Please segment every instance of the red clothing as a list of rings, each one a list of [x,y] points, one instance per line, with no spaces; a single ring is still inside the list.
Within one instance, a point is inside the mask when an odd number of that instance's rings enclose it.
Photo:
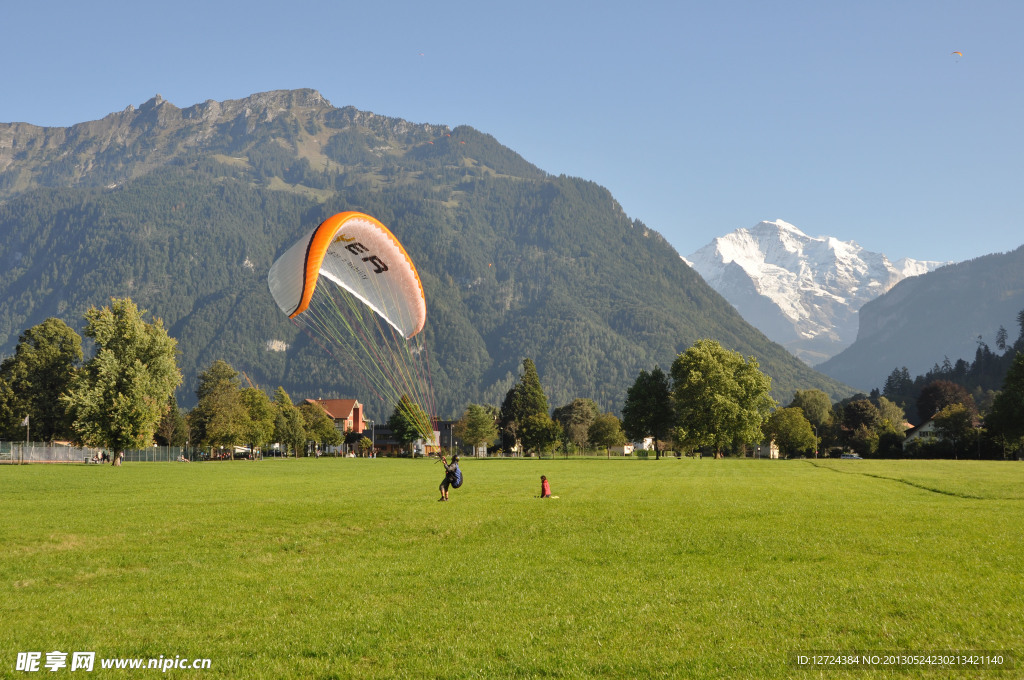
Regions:
[[[549,497],[551,494],[550,487],[549,483],[547,479],[542,481],[542,498]]]

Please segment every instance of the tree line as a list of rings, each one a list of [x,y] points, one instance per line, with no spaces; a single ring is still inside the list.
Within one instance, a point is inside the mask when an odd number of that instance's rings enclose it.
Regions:
[[[709,339],[698,341],[675,359],[668,373],[657,366],[640,372],[626,393],[620,419],[611,413],[603,413],[591,399],[578,398],[551,411],[532,359],[524,359],[521,379],[508,391],[500,408],[471,403],[457,426],[457,433],[472,446],[492,445],[501,451],[552,452],[602,448],[652,438],[657,458],[666,451],[690,455],[745,455],[758,445],[773,441],[784,456],[826,456],[849,452],[866,457],[914,457],[1005,458],[1024,447],[1024,351],[1024,313],[1021,338],[1012,346],[1004,344],[1007,367],[999,392],[993,392],[983,413],[965,387],[947,380],[933,380],[921,387],[914,404],[914,413],[930,413],[940,437],[905,447],[906,433],[911,426],[903,403],[875,389],[870,395],[858,394],[834,403],[822,389],[796,390],[790,402],[783,407],[770,396],[771,378],[762,372],[755,357],[745,358]],[[980,350],[984,361],[993,362]]]
[[[1020,329],[1018,337],[1013,343],[1009,342],[1009,334],[1005,327],[1000,326],[995,336],[995,351],[979,335],[974,361],[970,362],[962,358],[953,363],[946,356],[941,364],[937,363],[925,374],[912,377],[906,367],[895,368],[886,379],[881,391],[886,397],[902,406],[906,410],[910,423],[919,424],[927,420],[935,413],[929,401],[919,404],[922,394],[926,388],[936,382],[948,383],[959,386],[969,393],[978,412],[984,415],[990,411],[995,397],[1002,385],[1017,355],[1024,350],[1024,310],[1020,310],[1016,319]]]
[[[116,451],[153,445],[188,446],[232,455],[235,447],[248,447],[250,451],[277,443],[285,453],[302,454],[309,445],[323,449],[344,443],[367,453],[372,443],[359,432],[339,432],[324,409],[312,403],[294,404],[286,390],[279,386],[271,396],[251,384],[242,386],[241,374],[220,358],[199,374],[196,406],[187,412],[178,406],[174,394],[182,379],[177,363],[177,342],[167,334],[161,319],[146,320],[147,314],[128,299],[112,299],[111,305],[87,310],[84,335],[93,341],[94,355],[85,362],[81,337],[61,319],[50,318],[22,333],[13,355],[0,362],[0,438],[13,440],[28,437],[45,441],[63,440]],[[419,436],[409,423],[418,405],[398,403],[390,421],[396,439],[405,446]]]
[[[651,437],[656,441],[655,454],[658,458],[667,446],[694,451],[707,449],[720,454],[737,446],[760,441],[762,427],[768,420],[775,402],[770,395],[772,379],[760,371],[757,360],[725,349],[718,343],[710,340],[700,340],[676,359],[672,366],[671,381],[658,366],[650,372],[642,371],[627,393],[621,419],[611,412],[602,412],[593,400],[579,397],[551,411],[532,359],[523,359],[523,371],[519,380],[506,394],[500,409],[476,404],[469,405],[457,429],[467,443],[478,446],[496,442],[503,452],[551,453],[603,449]]]
[[[998,361],[1008,365],[1000,390],[980,401],[964,385],[945,379],[933,379],[918,390],[912,407],[920,421],[932,420],[941,438],[905,448],[908,392],[900,392],[905,371],[894,371],[884,389],[834,402],[820,389],[797,390],[784,408],[771,397],[771,378],[762,372],[757,361],[704,338],[676,357],[667,374],[659,367],[641,371],[626,392],[621,417],[602,411],[594,400],[580,397],[551,410],[532,358],[523,359],[520,379],[508,390],[500,407],[470,403],[454,430],[466,445],[490,445],[503,452],[562,452],[603,449],[651,437],[657,457],[667,450],[690,454],[743,455],[753,446],[773,440],[785,455],[824,455],[844,450],[875,457],[1006,457],[1024,445],[1024,311],[1019,339],[1011,346],[1000,332],[1001,356],[979,346],[977,359],[960,372],[966,376]],[[276,442],[292,453],[347,444],[364,453],[372,443],[359,432],[339,432],[324,409],[313,403],[294,404],[282,386],[271,395],[251,384],[243,388],[239,372],[219,358],[199,375],[196,406],[187,413],[178,407],[173,393],[181,382],[176,343],[157,318],[152,320],[129,299],[114,299],[109,306],[86,311],[84,335],[92,341],[93,356],[85,361],[81,337],[64,322],[53,317],[21,334],[14,354],[0,362],[0,438],[17,439],[29,433],[47,442],[59,439],[117,450],[160,444],[234,451],[234,447],[260,448]],[[403,396],[386,422],[394,438],[406,449],[421,436],[422,409]]]

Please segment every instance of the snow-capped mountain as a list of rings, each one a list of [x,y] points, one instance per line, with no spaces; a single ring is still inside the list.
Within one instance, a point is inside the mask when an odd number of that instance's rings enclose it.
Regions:
[[[832,237],[810,237],[784,220],[763,221],[750,229],[739,229],[712,242],[684,259],[750,323],[809,364],[817,364],[840,352],[855,340],[858,328],[858,311],[862,305],[886,292],[902,279],[931,271],[948,263],[902,259],[892,263],[884,254],[866,251],[853,241],[841,241]]]

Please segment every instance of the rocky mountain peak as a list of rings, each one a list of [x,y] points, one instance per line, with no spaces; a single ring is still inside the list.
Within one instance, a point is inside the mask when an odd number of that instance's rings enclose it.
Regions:
[[[778,219],[761,222],[748,229],[742,228],[719,238],[684,259],[693,267],[752,324],[808,363],[818,363],[837,353],[853,342],[857,334],[857,313],[862,305],[884,293],[902,279],[932,270],[946,263],[920,261],[904,258],[894,265],[884,254],[867,251],[854,241],[844,241],[834,237],[811,237],[790,223]]]

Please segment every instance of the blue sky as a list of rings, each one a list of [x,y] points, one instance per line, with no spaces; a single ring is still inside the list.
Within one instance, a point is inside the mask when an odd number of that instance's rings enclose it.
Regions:
[[[179,107],[277,89],[314,87],[332,102],[423,123],[472,126],[495,137],[547,172],[585,177],[609,188],[628,214],[662,233],[684,255],[737,228],[780,217],[811,235],[835,236],[896,257],[957,261],[1024,245],[1024,80],[1024,3],[972,1],[742,2],[405,2],[276,2],[35,2],[16,0],[5,5],[0,53],[0,121],[64,127],[142,103],[157,93]]]

